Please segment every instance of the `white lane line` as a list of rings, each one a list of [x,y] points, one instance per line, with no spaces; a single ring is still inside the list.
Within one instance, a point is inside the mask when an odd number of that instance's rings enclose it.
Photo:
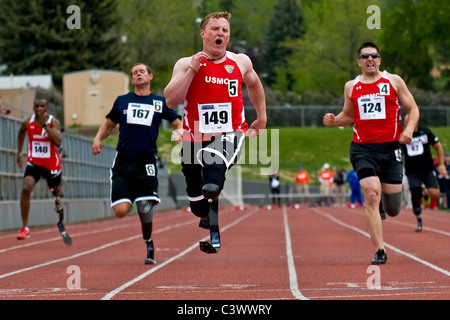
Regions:
[[[123,224],[113,227],[109,227],[101,229],[95,230],[76,233],[72,234],[71,232],[70,234],[71,238],[88,235],[111,231],[131,227],[135,225],[135,223],[126,223],[128,224]],[[37,245],[54,241],[60,241],[62,240],[61,236],[57,236],[57,237],[50,238],[42,240],[39,240],[22,244],[9,247],[8,248],[0,249],[0,254],[9,251]]]
[[[0,279],[17,274],[36,269],[61,262],[73,259],[99,251],[107,248],[112,246],[121,244],[125,242],[137,239],[141,237],[141,235],[136,235],[130,237],[118,240],[101,246],[66,257],[53,260],[44,263],[21,269],[17,270],[4,274],[0,274]],[[192,224],[192,220],[186,222],[163,228],[160,229],[154,232],[155,234],[163,232],[169,230],[184,226],[185,225]]]
[[[384,222],[395,224],[416,228],[417,226],[417,222],[414,224],[402,221],[400,221],[397,219],[389,219]],[[441,234],[446,236],[450,236],[450,232],[445,231],[430,227],[424,226],[423,225],[423,230],[425,231],[429,231]],[[426,220],[432,220],[445,223],[449,223],[450,221],[450,220],[446,219],[441,219],[431,216],[427,216]],[[348,209],[344,211],[348,213],[348,212],[364,217],[364,212],[358,211],[356,211],[352,209]]]
[[[398,253],[403,255],[424,265],[434,270],[442,273],[447,276],[450,276],[450,271],[441,268],[429,262],[419,258],[400,249],[396,247],[385,242],[385,246]],[[370,235],[366,232],[360,229],[350,225],[340,220],[325,212],[315,208],[311,208],[313,211],[326,217],[338,224],[345,227],[355,231],[369,238],[370,240]]]
[[[80,232],[76,233],[72,233],[70,229],[73,229],[81,227],[84,225],[74,225],[70,226],[68,231],[72,239],[80,236],[84,236],[103,232],[107,232],[119,229],[122,229],[134,226],[137,222],[128,222],[117,225],[108,227],[108,226],[96,230]],[[6,248],[0,249],[0,254],[9,251],[37,245],[50,242],[57,241],[61,241],[62,239],[60,235],[59,236],[46,239],[34,241],[26,240],[28,242]],[[177,214],[174,216],[164,217],[157,220],[156,223],[178,218],[182,215]],[[45,230],[40,230],[32,233],[35,234],[42,234],[46,233],[55,232],[56,229],[49,229]],[[18,236],[13,234],[2,237],[0,236],[0,240],[3,238],[14,237]],[[110,220],[105,222],[110,223]],[[132,219],[131,217],[127,219]]]
[[[298,285],[297,274],[294,261],[292,250],[291,239],[288,220],[287,215],[286,207],[283,207],[283,213],[285,230],[286,246],[287,264],[288,262],[289,277],[290,289],[295,298],[302,300],[310,300],[304,296],[299,289]]]
[[[131,280],[119,287],[106,294],[101,300],[109,300],[122,291],[131,286],[150,275],[160,269],[166,266],[172,262],[182,257],[191,251],[199,247],[198,241],[196,242],[183,251],[160,264],[135,278]],[[255,212],[259,210],[259,208],[255,208],[246,214],[242,216],[233,222],[227,225],[223,228],[221,228],[221,232],[225,231],[229,228],[239,223],[250,216]],[[200,241],[206,241],[210,238],[209,234],[208,236],[204,238],[199,240]]]

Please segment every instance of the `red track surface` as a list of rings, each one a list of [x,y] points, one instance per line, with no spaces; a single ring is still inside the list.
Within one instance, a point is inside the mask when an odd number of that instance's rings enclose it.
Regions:
[[[374,250],[366,230],[363,209],[335,208],[279,208],[270,210],[253,206],[243,210],[227,207],[221,209],[219,216],[222,244],[221,252],[209,255],[200,251],[198,242],[210,239],[208,231],[198,228],[198,220],[191,213],[180,210],[156,213],[154,219],[155,265],[144,265],[145,245],[141,238],[139,218],[135,215],[121,219],[113,219],[82,224],[69,224],[65,226],[73,241],[70,247],[64,245],[56,226],[31,230],[31,238],[23,241],[16,240],[16,232],[0,233],[0,300],[98,300],[102,299],[141,300],[291,300],[299,299],[322,300],[355,300],[450,299],[450,213],[426,210],[423,214],[424,230],[420,233],[414,232],[416,222],[411,210],[403,210],[397,218],[387,218],[383,225],[388,257],[388,264],[369,269]],[[81,288],[69,289],[68,280],[73,274],[69,266],[78,266]],[[381,288],[368,288],[368,278],[379,274]]]

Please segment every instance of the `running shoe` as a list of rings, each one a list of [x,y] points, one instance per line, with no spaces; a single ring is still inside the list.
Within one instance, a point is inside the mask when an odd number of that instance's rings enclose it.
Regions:
[[[18,236],[17,237],[18,240],[22,240],[26,239],[30,237],[30,232],[28,227],[23,227],[20,232]]]
[[[374,258],[371,262],[372,265],[376,265],[385,264],[387,260],[387,256],[384,250],[385,249],[379,249],[375,254]]]
[[[422,220],[421,218],[417,218],[418,224],[417,228],[414,230],[417,232],[421,232],[422,230]]]

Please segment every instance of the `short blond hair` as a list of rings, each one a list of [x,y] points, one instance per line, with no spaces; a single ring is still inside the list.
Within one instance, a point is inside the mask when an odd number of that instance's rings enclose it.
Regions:
[[[202,19],[200,26],[203,31],[205,28],[209,21],[209,20],[214,19],[224,18],[228,21],[229,21],[231,17],[231,13],[224,11],[222,12],[214,12],[209,14]]]

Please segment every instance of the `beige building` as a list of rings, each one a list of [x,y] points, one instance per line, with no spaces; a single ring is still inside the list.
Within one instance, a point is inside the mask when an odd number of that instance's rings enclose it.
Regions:
[[[8,113],[8,116],[21,119],[24,119],[34,113],[33,110],[33,103],[35,96],[36,89],[28,87],[26,88],[4,89],[0,89],[0,113],[4,114]]]
[[[4,115],[6,114],[11,117],[22,119],[24,119],[34,113],[33,108],[33,99],[34,101],[36,91],[38,87],[49,90],[53,85],[52,76],[48,74],[40,75],[14,75],[12,74],[8,76],[0,76],[0,114]]]
[[[122,72],[103,70],[85,70],[83,71],[75,72],[64,74],[63,79],[64,111],[64,120],[65,126],[69,127],[74,125],[89,126],[100,126],[105,120],[105,116],[110,110],[117,96],[125,94],[129,92],[129,79],[128,75]]]

